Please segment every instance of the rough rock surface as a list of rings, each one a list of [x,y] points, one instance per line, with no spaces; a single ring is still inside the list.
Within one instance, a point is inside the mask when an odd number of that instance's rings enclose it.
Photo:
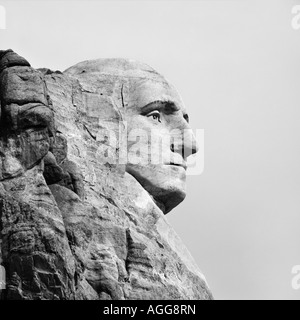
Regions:
[[[100,96],[92,84],[81,83],[68,72],[63,73],[46,69],[35,70],[25,59],[10,50],[0,52],[0,90],[1,96],[0,135],[0,261],[7,273],[6,288],[1,294],[1,299],[81,299],[86,300],[101,299],[212,299],[211,293],[201,272],[159,208],[141,185],[120,166],[99,164],[98,143],[95,138],[98,128],[114,122],[105,121],[120,117],[118,111],[108,112],[103,109],[95,109],[95,105],[107,103],[105,94]]]

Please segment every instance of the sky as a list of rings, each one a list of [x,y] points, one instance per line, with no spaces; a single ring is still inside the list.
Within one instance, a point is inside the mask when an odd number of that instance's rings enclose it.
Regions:
[[[178,89],[188,110],[192,129],[204,129],[204,172],[199,175],[187,176],[187,199],[166,216],[191,253],[205,276],[216,299],[300,299],[300,291],[292,288],[292,267],[300,264],[300,140],[300,107],[300,31],[292,27],[292,9],[300,0],[172,1],[5,1],[0,1],[6,12],[6,30],[0,30],[0,50],[11,48],[30,62],[34,68],[45,67],[56,70],[64,70],[78,62],[89,59],[118,57],[135,59],[147,63],[161,73]]]

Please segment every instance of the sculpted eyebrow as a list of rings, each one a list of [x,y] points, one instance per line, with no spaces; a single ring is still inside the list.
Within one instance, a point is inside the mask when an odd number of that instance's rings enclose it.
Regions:
[[[167,112],[168,111],[177,111],[179,110],[175,103],[172,101],[166,101],[159,100],[151,102],[143,107],[142,108],[142,113],[146,113],[154,109],[160,109],[158,110],[165,108]]]

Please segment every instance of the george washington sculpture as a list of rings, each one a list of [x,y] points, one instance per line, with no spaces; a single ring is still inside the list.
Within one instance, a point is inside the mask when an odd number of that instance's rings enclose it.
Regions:
[[[187,157],[197,152],[198,147],[188,123],[188,116],[182,100],[172,85],[148,65],[125,59],[102,59],[82,62],[63,72],[32,68],[26,60],[10,50],[0,51],[0,91],[1,97],[0,136],[0,261],[6,272],[6,287],[1,294],[1,299],[72,299],[85,300],[122,299],[212,299],[211,294],[204,277],[187,250],[166,220],[165,215],[185,198],[186,162]]]

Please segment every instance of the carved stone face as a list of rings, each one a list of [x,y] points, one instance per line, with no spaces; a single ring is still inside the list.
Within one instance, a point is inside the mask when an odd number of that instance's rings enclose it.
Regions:
[[[64,72],[78,79],[86,93],[87,109],[90,116],[98,117],[103,128],[103,118],[109,120],[113,118],[117,121],[127,121],[127,145],[128,155],[126,167],[126,171],[134,177],[152,197],[165,213],[177,206],[185,197],[186,169],[186,158],[197,151],[197,144],[188,123],[188,116],[182,100],[173,86],[164,78],[149,66],[135,61],[123,59],[102,59],[79,63]],[[120,116],[115,116],[116,108]]]
[[[161,79],[145,79],[132,81],[128,104],[125,117],[128,125],[128,162],[126,167],[126,171],[136,178],[162,208],[165,214],[176,206],[185,198],[186,192],[186,158],[197,151],[197,144],[188,123],[188,116],[184,105],[180,97],[173,86],[168,83],[162,76]],[[130,152],[132,147],[135,149],[136,139],[131,139],[130,135],[135,136],[138,128],[141,132],[141,136],[139,140],[139,145],[144,144],[147,148],[140,147],[139,154],[141,159],[140,163],[131,163]]]

